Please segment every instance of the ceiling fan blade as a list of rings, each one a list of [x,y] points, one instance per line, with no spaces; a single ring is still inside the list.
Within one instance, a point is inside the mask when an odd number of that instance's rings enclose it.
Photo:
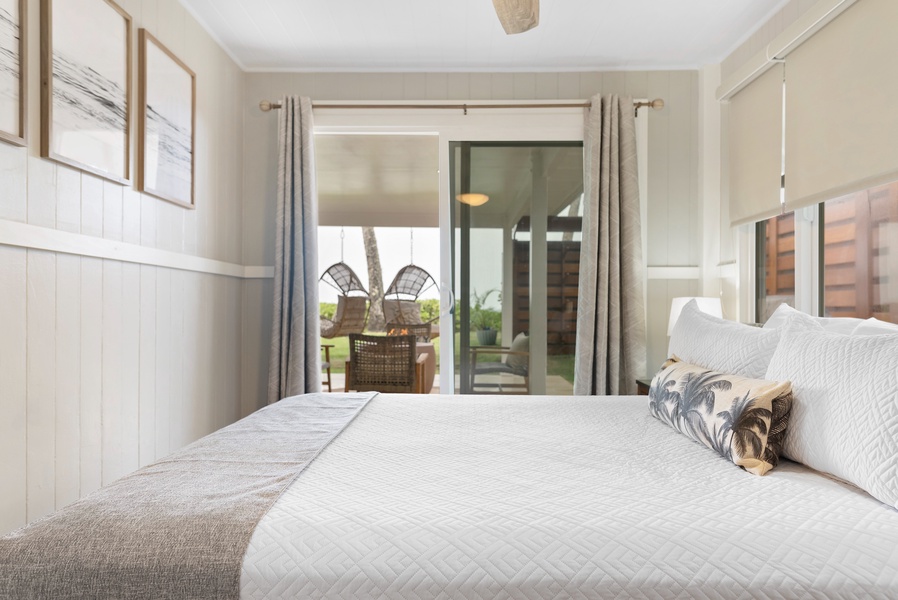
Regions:
[[[539,0],[492,0],[498,17],[506,34],[515,34],[527,31],[537,26],[539,22]]]

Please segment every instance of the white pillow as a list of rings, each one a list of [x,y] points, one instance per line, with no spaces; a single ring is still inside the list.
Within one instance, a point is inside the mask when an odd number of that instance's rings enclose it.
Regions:
[[[507,366],[516,371],[526,374],[529,367],[529,356],[521,354],[507,355],[506,362]],[[509,347],[509,351],[514,352],[529,352],[529,338],[524,332],[520,332],[514,339]]]
[[[873,318],[870,318],[863,321],[856,327],[852,333],[852,335],[871,335],[894,334],[898,333],[898,325]]]
[[[767,368],[781,336],[781,329],[764,329],[722,319],[702,312],[693,299],[684,307],[674,327],[670,340],[668,356],[714,371],[733,374],[755,379],[764,379]]]
[[[840,318],[830,317],[812,317],[822,324],[824,331],[846,335],[851,335],[859,325],[862,325],[864,321],[858,318],[844,317]]]
[[[800,312],[785,303],[781,303],[769,317],[762,327],[766,329],[778,328],[783,326],[791,315],[797,312]]]
[[[842,318],[822,317],[813,317],[794,308],[783,302],[773,313],[764,324],[763,328],[767,329],[783,327],[787,323],[796,315],[803,315],[812,318],[822,326],[824,330],[848,335],[853,333],[856,327],[865,322],[861,319],[846,317]]]
[[[788,326],[766,372],[766,379],[789,379],[793,384],[793,409],[783,451],[784,456],[857,485],[892,507],[898,508],[898,336],[846,336],[823,331],[797,330]]]

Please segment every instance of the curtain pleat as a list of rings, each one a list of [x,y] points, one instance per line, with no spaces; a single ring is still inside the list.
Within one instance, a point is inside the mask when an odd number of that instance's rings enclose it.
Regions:
[[[268,403],[273,403],[283,398],[321,390],[321,371],[319,320],[317,236],[318,217],[314,162],[312,106],[309,98],[292,96],[283,98],[279,118],[278,153],[278,175],[275,252],[274,301],[269,377]]]
[[[580,395],[636,393],[635,379],[645,375],[645,307],[635,125],[632,99],[614,95],[598,96],[591,98],[591,106],[586,115],[584,139],[584,207],[579,286],[574,393]]]

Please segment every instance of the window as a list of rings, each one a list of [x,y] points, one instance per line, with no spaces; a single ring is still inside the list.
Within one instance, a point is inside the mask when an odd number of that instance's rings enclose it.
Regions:
[[[797,261],[796,231],[794,213],[786,214],[758,223],[756,231],[757,269],[756,292],[756,319],[763,323],[782,301],[795,306],[796,288],[796,265],[809,264],[818,270],[820,314],[829,317],[875,318],[898,324],[898,181],[829,200],[819,205],[821,225],[819,231],[819,258],[817,263]]]
[[[794,213],[788,213],[757,223],[757,285],[758,295],[756,305],[756,320],[760,323],[765,322],[776,308],[783,302],[795,307],[795,222]]]
[[[871,317],[896,323],[898,319],[898,182],[827,201],[822,205],[823,223],[822,255],[823,307],[825,316],[867,318]]]

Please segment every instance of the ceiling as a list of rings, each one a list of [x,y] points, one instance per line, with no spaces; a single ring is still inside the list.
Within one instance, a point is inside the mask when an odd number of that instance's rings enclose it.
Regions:
[[[321,226],[437,227],[439,222],[439,137],[435,135],[355,135],[315,134],[316,175],[319,204],[319,222]]]
[[[315,134],[315,154],[320,226],[437,227],[439,222],[439,137],[434,135]],[[535,161],[546,175],[549,215],[559,214],[582,190],[582,149],[579,145],[542,147],[516,145],[502,146],[489,145],[471,147],[470,190],[487,194],[490,200],[484,205],[471,209],[472,226],[500,228],[514,225],[522,216],[529,215],[533,191],[533,172]]]
[[[246,71],[552,71],[691,68],[719,62],[788,1],[783,0],[542,0],[539,27],[511,37],[503,32],[489,0],[267,0],[260,2],[241,0],[180,0],[187,9]]]
[[[485,193],[490,199],[486,204],[471,209],[472,227],[497,227],[514,226],[520,218],[531,214],[531,205],[534,199],[534,170],[541,170],[546,174],[547,208],[549,215],[558,215],[582,192],[583,182],[582,170],[583,155],[581,146],[558,146],[518,145],[500,146],[489,145],[471,147],[470,191]]]

